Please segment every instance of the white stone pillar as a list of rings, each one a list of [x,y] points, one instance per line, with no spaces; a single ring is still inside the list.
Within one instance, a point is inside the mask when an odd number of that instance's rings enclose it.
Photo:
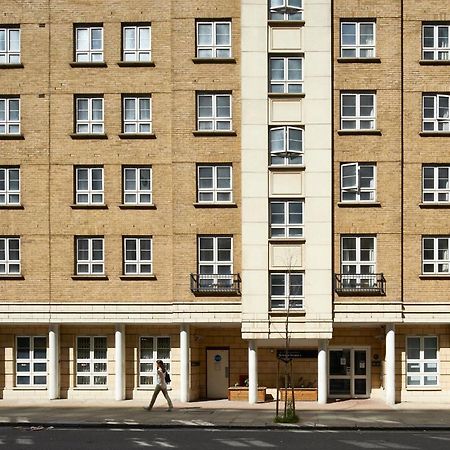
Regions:
[[[258,389],[257,354],[257,347],[255,341],[250,340],[248,346],[248,378],[249,388],[248,393],[249,403],[253,404],[257,403],[258,393]]]
[[[395,405],[395,324],[386,324],[386,341],[385,364],[385,380],[384,387],[385,385],[386,403],[389,405]]]
[[[180,402],[189,402],[190,386],[189,379],[190,381],[190,359],[189,355],[190,349],[190,334],[189,325],[182,324],[180,328]]]
[[[317,383],[318,391],[318,404],[326,404],[328,399],[328,376],[327,361],[328,357],[327,353],[328,347],[328,341],[324,339],[320,339],[318,345],[318,379]]]
[[[50,400],[57,399],[60,397],[59,369],[59,324],[52,324],[49,328],[49,338],[48,346],[49,350],[48,361],[48,395]]]
[[[115,396],[115,400],[125,400],[125,324],[117,324],[115,331]]]

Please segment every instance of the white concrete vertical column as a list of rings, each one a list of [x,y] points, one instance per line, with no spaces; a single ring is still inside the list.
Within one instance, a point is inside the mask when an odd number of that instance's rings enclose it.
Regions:
[[[248,378],[249,388],[248,393],[249,403],[253,404],[257,403],[258,393],[258,383],[257,352],[257,348],[256,344],[254,340],[250,340],[248,346]]]
[[[395,405],[395,324],[386,324],[386,341],[385,364],[385,384],[386,403],[389,405]]]
[[[320,339],[318,345],[318,380],[317,384],[318,390],[318,404],[326,404],[328,399],[328,376],[327,361],[328,341],[324,339]]]
[[[115,396],[115,400],[125,400],[125,324],[117,324],[115,331]]]
[[[189,355],[190,349],[190,334],[189,325],[182,324],[180,328],[180,402],[189,402],[190,386],[189,379],[190,381],[190,359]]]
[[[49,328],[49,338],[48,346],[49,350],[48,361],[48,395],[50,400],[57,399],[60,397],[59,368],[59,324],[52,324]]]

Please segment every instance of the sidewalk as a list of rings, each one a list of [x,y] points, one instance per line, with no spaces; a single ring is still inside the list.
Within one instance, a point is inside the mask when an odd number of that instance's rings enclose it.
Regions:
[[[450,404],[403,403],[391,408],[379,400],[369,399],[367,400],[350,400],[322,405],[312,402],[298,402],[296,406],[299,423],[293,425],[277,424],[273,422],[275,415],[275,402],[253,405],[243,402],[230,402],[226,400],[207,401],[188,403],[174,402],[174,410],[168,413],[165,406],[159,402],[151,413],[143,409],[144,403],[132,400],[117,402],[101,402],[97,401],[79,402],[68,400],[61,400],[34,402],[0,400],[0,426],[27,426],[141,428],[178,427],[261,428],[284,428],[289,427],[307,429],[426,429],[435,429],[450,430]]]

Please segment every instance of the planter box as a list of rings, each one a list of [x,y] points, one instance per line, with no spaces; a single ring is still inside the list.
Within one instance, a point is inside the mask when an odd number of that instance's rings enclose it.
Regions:
[[[294,388],[294,395],[295,401],[317,401],[317,388]],[[286,396],[284,387],[283,389],[279,389],[280,395],[280,400],[285,401]],[[292,399],[292,389],[288,389],[287,399],[290,400]]]
[[[228,390],[228,400],[233,401],[248,401],[248,387],[229,387]],[[266,387],[258,387],[257,402],[265,402],[266,392]]]

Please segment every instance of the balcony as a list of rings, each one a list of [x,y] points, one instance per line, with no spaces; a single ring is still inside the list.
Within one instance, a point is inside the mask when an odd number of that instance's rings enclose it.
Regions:
[[[194,294],[223,295],[240,295],[241,279],[239,274],[199,274],[195,273],[190,275],[190,282],[191,290]]]
[[[335,274],[334,287],[336,293],[340,295],[359,295],[363,296],[376,295],[385,295],[386,281],[382,272],[377,274]]]

